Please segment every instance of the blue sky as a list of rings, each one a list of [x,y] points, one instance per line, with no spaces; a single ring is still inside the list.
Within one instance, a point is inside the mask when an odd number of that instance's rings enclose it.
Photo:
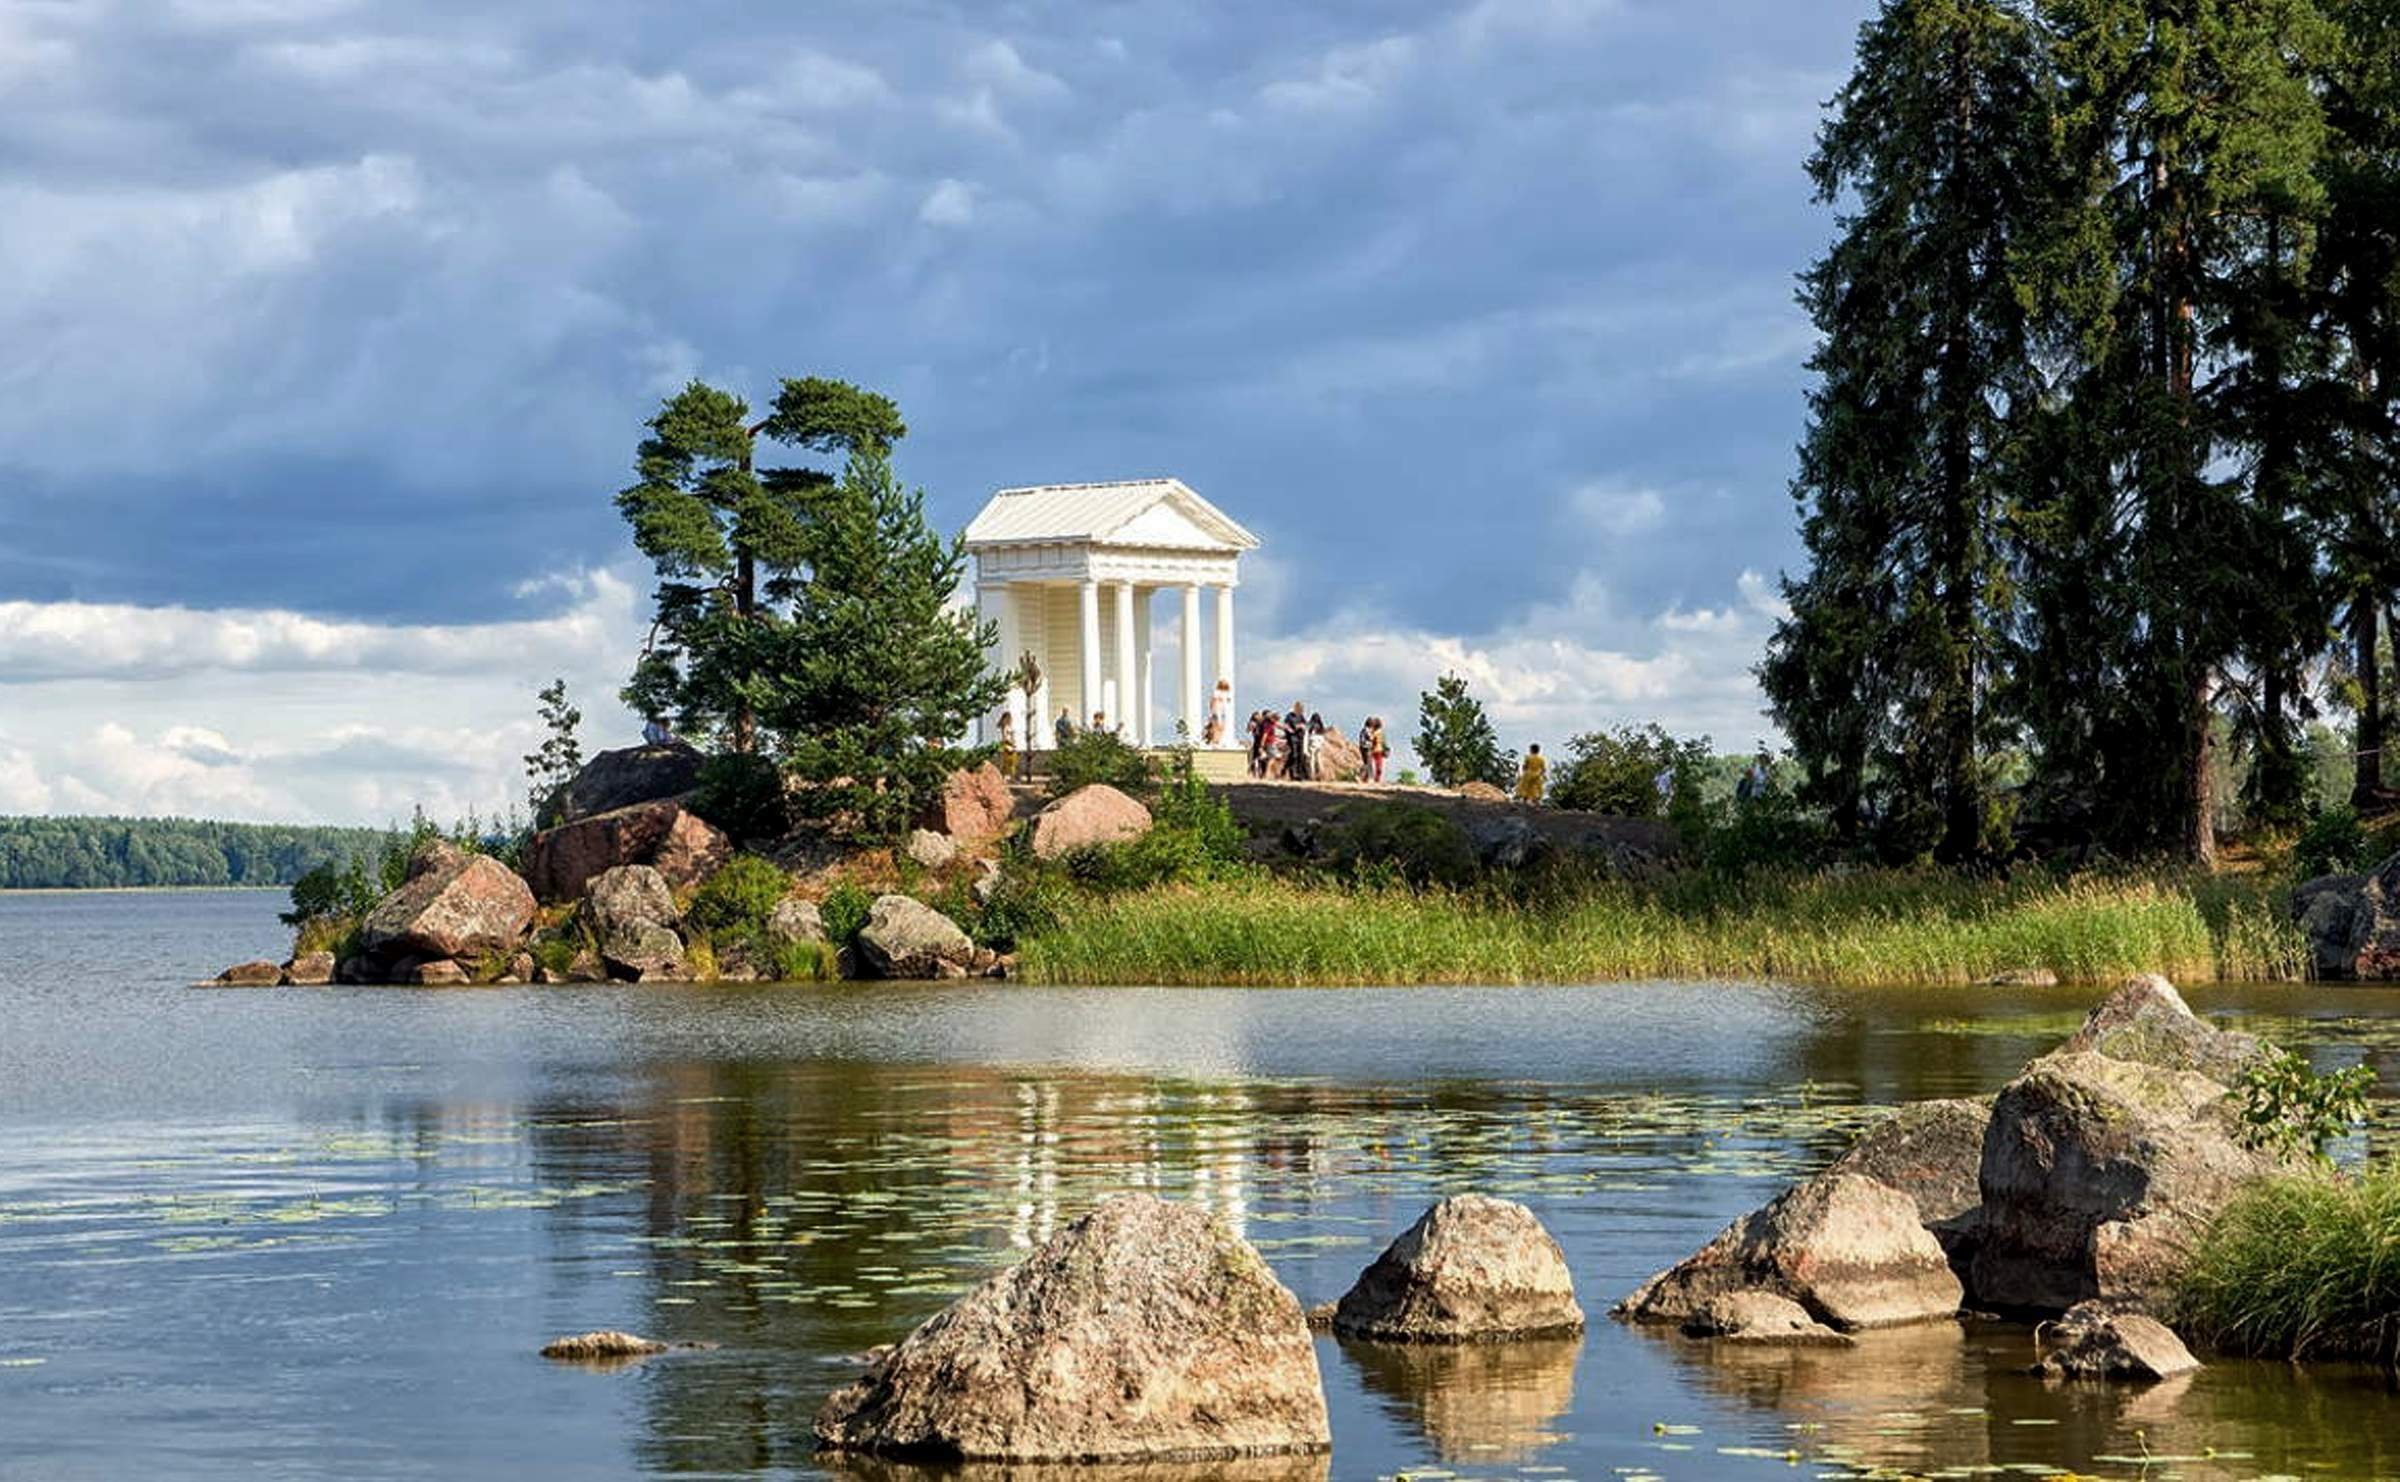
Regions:
[[[912,426],[901,469],[952,527],[1004,484],[1176,474],[1265,537],[1242,604],[1244,691],[1403,720],[1440,669],[1467,671],[1515,744],[1648,718],[1742,746],[1765,729],[1749,672],[1795,546],[1788,484],[1810,340],[1791,282],[1833,228],[1801,173],[1821,103],[1839,86],[1867,0],[1216,0],[771,5],[613,0],[0,0],[0,586],[0,811],[129,811],[378,821],[410,806],[492,808],[519,791],[536,684],[566,674],[605,745],[628,725],[609,697],[640,634],[646,582],[609,502],[655,401],[694,374],[763,398],[779,374],[835,374],[894,394]]]

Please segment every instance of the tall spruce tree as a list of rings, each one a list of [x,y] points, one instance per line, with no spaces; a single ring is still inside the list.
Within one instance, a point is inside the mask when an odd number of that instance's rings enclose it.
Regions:
[[[2036,31],[2023,6],[2008,0],[1889,0],[1861,32],[1855,71],[1833,104],[1809,168],[1822,202],[1849,204],[1833,249],[1804,276],[1801,299],[1823,336],[1797,480],[1810,571],[1785,587],[1792,613],[1773,638],[1760,678],[1807,774],[1809,794],[1830,809],[1838,832],[1854,833],[1870,771],[1880,780],[1887,844],[1964,861],[1986,848],[1983,778],[1987,751],[2002,728],[1988,707],[1996,639],[2007,596],[2005,455],[2013,418],[2035,388],[2019,273],[2026,242],[2054,213],[2045,190],[2049,119]]]
[[[2064,772],[2102,807],[2102,841],[2123,849],[2173,849],[2204,865],[2215,860],[2214,745],[2219,684],[2273,604],[2273,573],[2255,559],[2262,537],[2259,504],[2224,459],[2240,451],[2241,427],[2222,410],[2206,353],[2256,294],[2257,224],[2278,214],[2313,212],[2324,120],[2303,63],[2326,39],[2313,0],[2048,0],[2064,97],[2061,178],[2075,182],[2080,207],[2062,234],[2051,298],[2067,312],[2074,353],[2057,443],[2086,461],[2054,476],[2035,523],[2048,542],[2032,552],[2031,723],[2047,770]],[[2057,681],[2080,670],[2092,687],[2069,691]]]
[[[1495,728],[1480,700],[1470,693],[1466,678],[1452,672],[1439,677],[1434,691],[1420,693],[1420,727],[1412,745],[1435,785],[1454,788],[1474,781],[1504,787],[1513,783],[1518,764],[1515,753],[1501,749]]]

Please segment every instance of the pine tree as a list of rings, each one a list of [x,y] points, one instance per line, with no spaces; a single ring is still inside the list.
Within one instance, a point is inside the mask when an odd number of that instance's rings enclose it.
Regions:
[[[834,482],[830,474],[804,467],[756,471],[752,463],[758,435],[822,454],[885,453],[906,431],[890,400],[839,381],[811,378],[783,381],[773,414],[753,426],[743,398],[696,381],[663,404],[637,454],[638,481],[620,493],[616,502],[660,575],[653,631],[623,698],[645,715],[676,717],[679,728],[696,737],[722,736],[737,753],[757,747],[753,691],[783,650],[781,604],[794,596],[808,558],[810,507]]]
[[[582,768],[583,758],[577,733],[583,714],[569,702],[564,678],[556,678],[537,694],[539,713],[545,736],[537,750],[522,757],[531,783],[529,804],[537,827],[549,825],[565,790]]]
[[[1506,788],[1514,781],[1517,765],[1516,754],[1501,749],[1496,732],[1481,702],[1469,693],[1466,679],[1452,672],[1439,678],[1435,691],[1420,693],[1420,728],[1414,740],[1414,749],[1436,786],[1453,787],[1479,781]]]
[[[2004,457],[2012,418],[2034,389],[2019,269],[2026,242],[2055,210],[2045,194],[2048,121],[2035,27],[2010,0],[1890,0],[1861,31],[1856,69],[1833,105],[1809,168],[1823,203],[1848,203],[1837,242],[1804,278],[1801,299],[1823,336],[1796,494],[1811,569],[1785,587],[1792,614],[1778,629],[1759,676],[1807,774],[1809,796],[1827,806],[1841,835],[1856,834],[1870,772],[1883,784],[1885,830],[1905,853],[1931,848],[1956,861],[1984,851],[1983,769],[1997,729],[1987,703],[2006,593]]]
[[[940,787],[958,759],[942,749],[1003,698],[1008,680],[988,671],[985,654],[997,631],[954,602],[967,566],[963,542],[943,539],[925,523],[922,493],[904,490],[893,474],[889,452],[869,440],[852,453],[841,481],[814,496],[807,531],[806,578],[794,584],[791,622],[777,636],[776,663],[742,689],[743,697],[781,738],[786,765],[805,786],[796,802],[804,811],[836,821],[860,837],[889,838],[905,828]]]

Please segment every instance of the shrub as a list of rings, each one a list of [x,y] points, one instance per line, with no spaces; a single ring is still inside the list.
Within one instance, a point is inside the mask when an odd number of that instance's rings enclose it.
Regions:
[[[2266,1181],[2242,1193],[2222,1212],[2201,1242],[2180,1294],[2180,1318],[2195,1335],[2235,1352],[2290,1359],[2369,1359],[2400,1367],[2400,1264],[2390,1254],[2400,1247],[2400,1163],[2386,1160],[2348,1177],[2324,1170]]]
[[[692,811],[740,843],[777,839],[789,832],[791,822],[782,771],[769,759],[751,754],[729,753],[708,758],[701,766],[690,804]]]
[[[775,980],[779,982],[830,982],[839,979],[838,950],[827,942],[801,941],[775,944],[769,948],[768,959]]]
[[[832,888],[820,904],[821,917],[828,940],[837,948],[850,945],[868,922],[874,899],[855,883],[843,881]]]
[[[2244,1070],[2235,1083],[2243,1102],[2240,1136],[2246,1146],[2288,1156],[2306,1153],[2323,1160],[2327,1144],[2347,1134],[2368,1116],[2370,1092],[2376,1078],[2373,1070],[2361,1065],[2320,1077],[2300,1054],[2278,1047]]]
[[[1150,761],[1143,753],[1113,733],[1079,728],[1071,739],[1056,747],[1049,755],[1050,787],[1054,796],[1064,796],[1092,783],[1105,784],[1136,795],[1149,792],[1155,780]]]
[[[1330,830],[1324,850],[1335,868],[1358,878],[1373,879],[1380,870],[1394,872],[1410,886],[1461,888],[1474,882],[1480,873],[1478,851],[1462,827],[1444,814],[1421,805],[1394,801],[1375,804],[1344,818]]]
[[[1000,876],[988,899],[969,915],[959,918],[979,943],[999,951],[1011,951],[1025,940],[1058,927],[1075,909],[1075,893],[1057,870],[1012,863]]]
[[[279,915],[285,925],[303,928],[320,920],[361,918],[373,908],[379,897],[363,860],[355,857],[338,866],[330,862],[316,866],[297,879],[290,888],[291,909]]]
[[[2292,847],[2294,870],[2301,880],[2327,875],[2352,873],[2368,866],[2369,845],[2366,831],[2357,812],[2346,804],[2314,811]]]
[[[1686,793],[1696,797],[1711,760],[1710,744],[1706,738],[1681,742],[1654,723],[1646,727],[1624,726],[1613,732],[1589,732],[1568,742],[1566,768],[1551,790],[1550,801],[1557,807],[1629,817],[1655,817],[1669,811],[1667,801]],[[1667,800],[1660,797],[1656,781],[1661,770],[1672,770],[1674,778]]]
[[[536,937],[528,947],[538,966],[554,979],[562,979],[571,971],[581,945],[577,937],[561,934],[547,934]]]
[[[790,889],[789,877],[772,863],[755,855],[737,855],[699,887],[686,914],[690,923],[704,933],[746,938],[762,935],[771,914]]]
[[[1170,765],[1168,778],[1151,810],[1157,830],[1190,835],[1190,846],[1211,866],[1234,866],[1244,861],[1248,836],[1226,800],[1198,775],[1191,749],[1179,747]]]

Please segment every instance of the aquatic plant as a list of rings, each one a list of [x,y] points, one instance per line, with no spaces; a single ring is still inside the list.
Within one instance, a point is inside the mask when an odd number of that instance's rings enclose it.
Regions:
[[[2181,1318],[2192,1333],[2230,1351],[2284,1358],[2357,1358],[2400,1367],[2400,1162],[2386,1158],[2353,1175],[2321,1169],[2265,1182],[2239,1197],[2222,1213],[2202,1242],[2181,1294]]]

